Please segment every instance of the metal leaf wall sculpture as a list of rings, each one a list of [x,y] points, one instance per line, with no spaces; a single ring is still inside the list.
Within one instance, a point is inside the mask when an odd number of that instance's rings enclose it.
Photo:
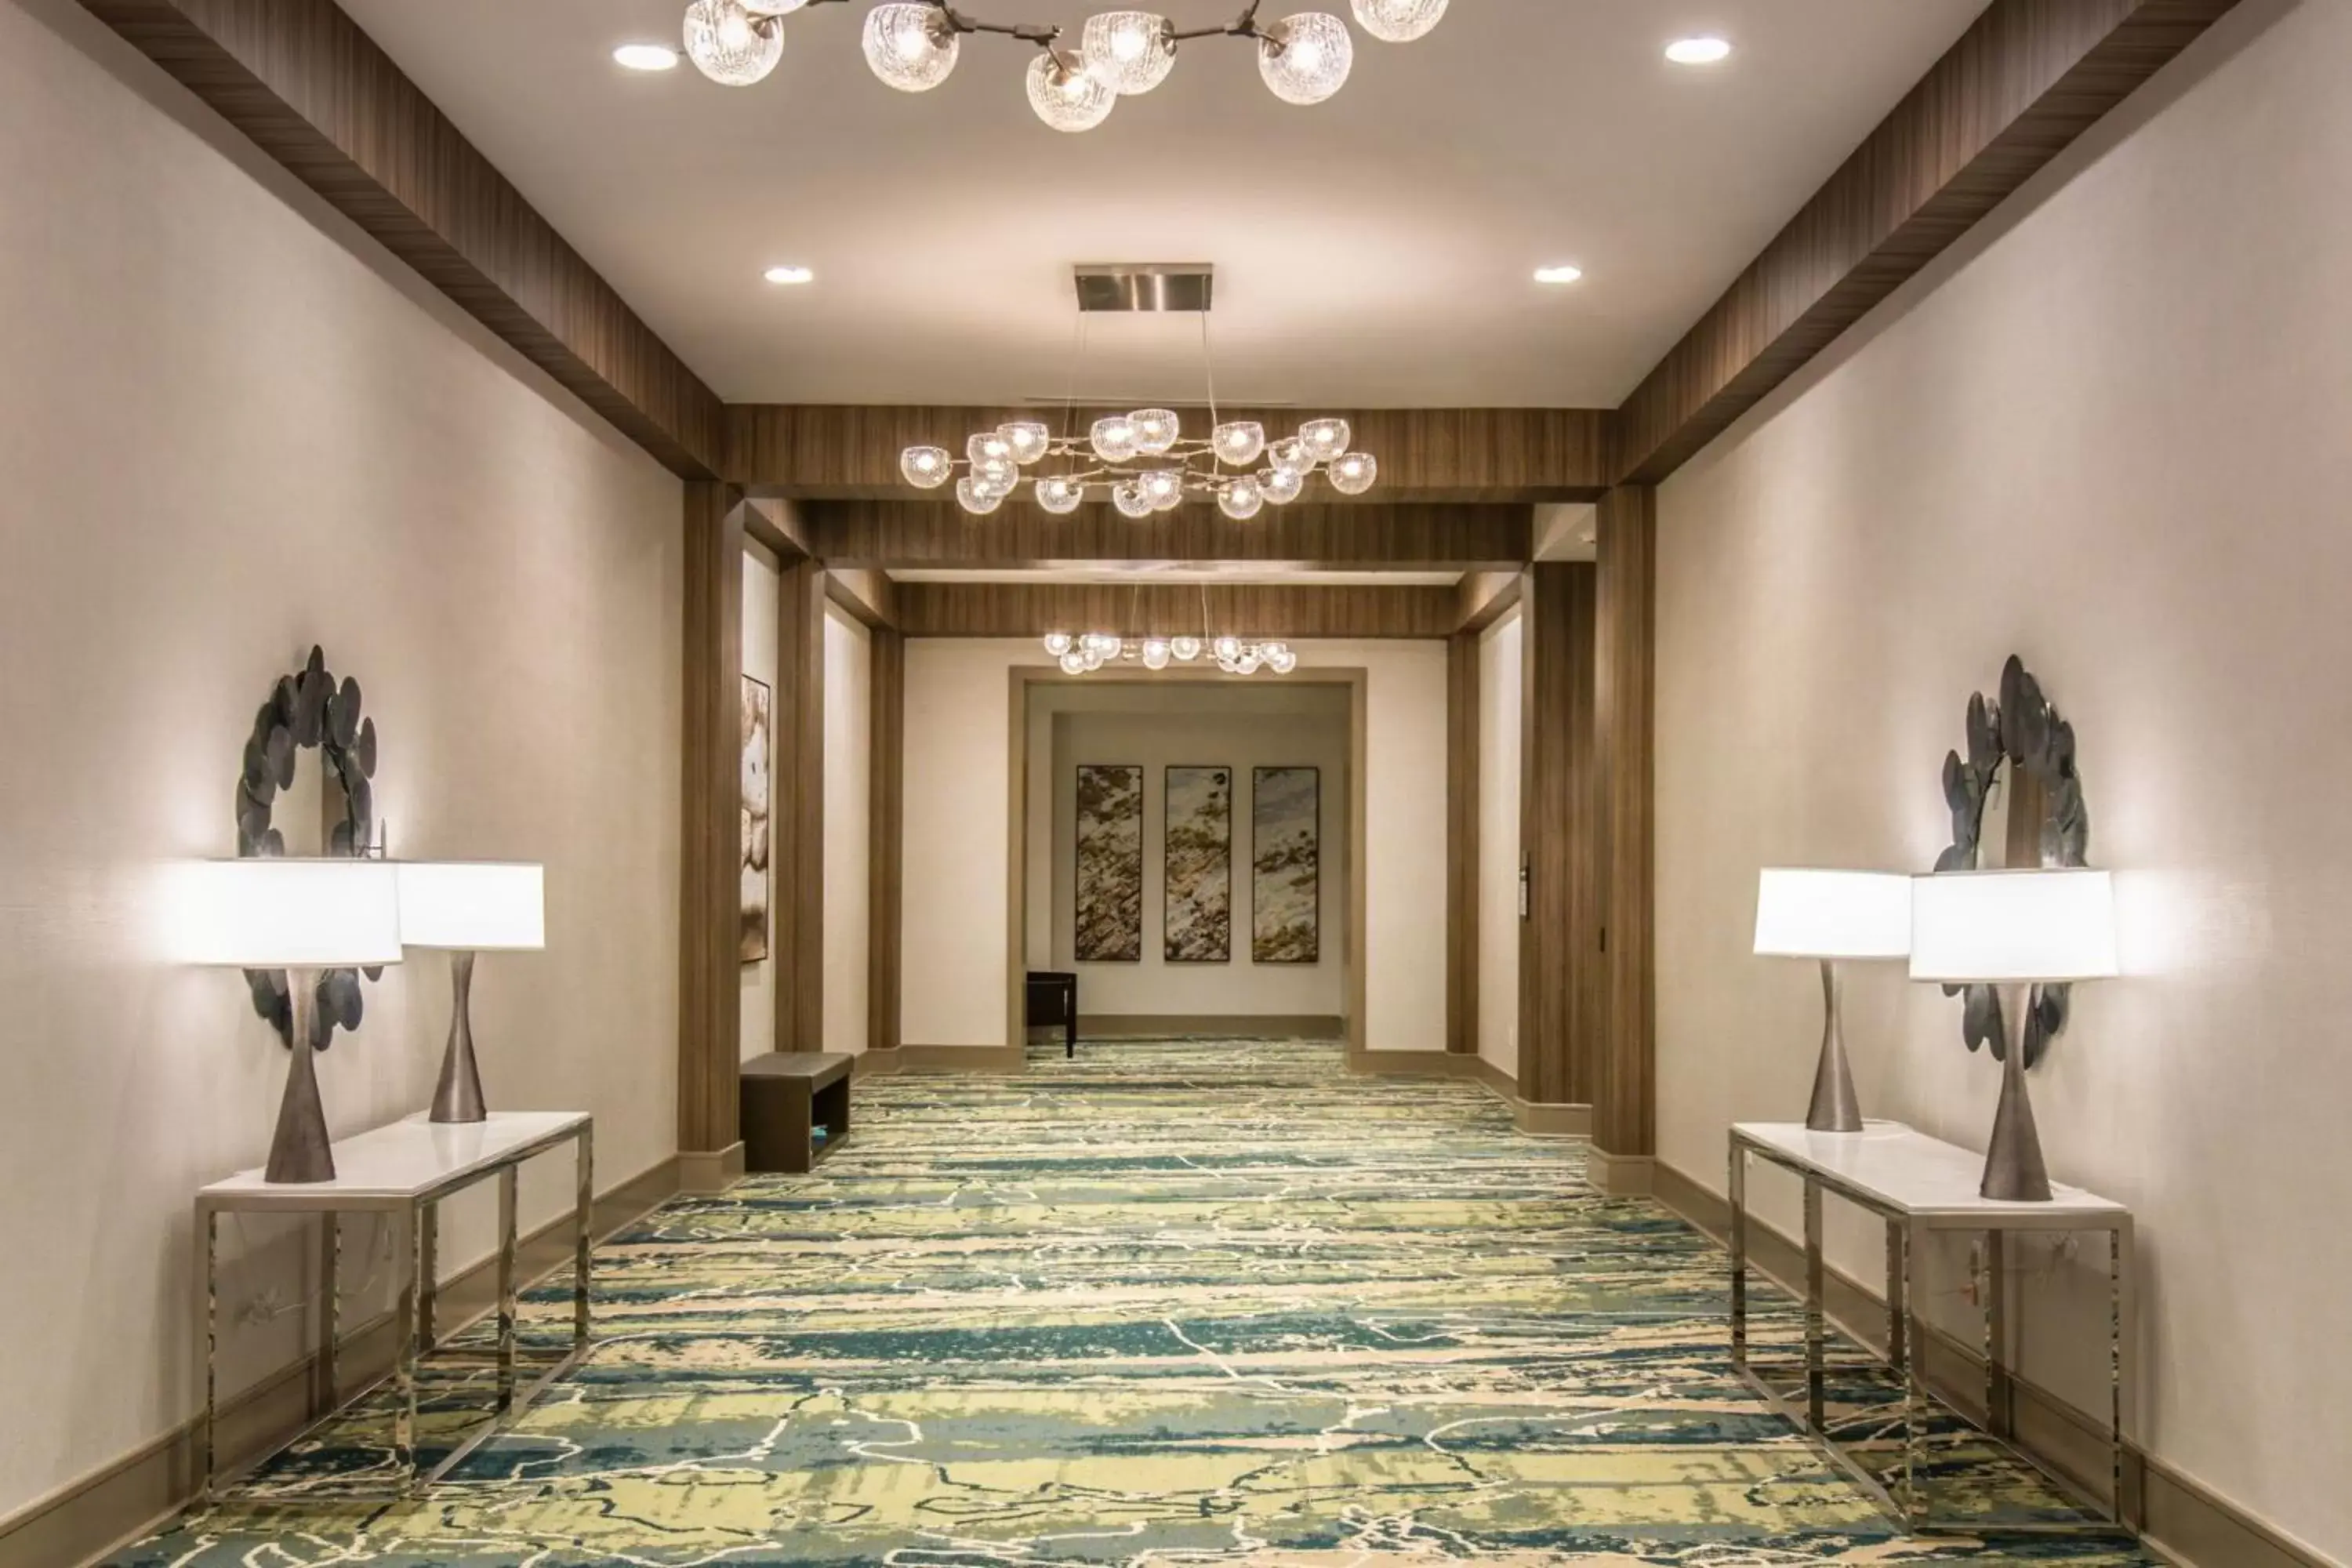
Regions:
[[[1997,702],[1972,693],[1966,714],[1966,754],[1948,752],[1943,767],[1943,795],[1951,814],[1953,842],[1937,858],[1936,872],[1973,870],[1979,867],[1985,811],[2007,763],[2012,782],[2021,773],[2037,783],[2044,812],[2036,835],[2038,864],[2048,868],[2078,868],[2087,865],[2089,816],[2079,774],[2074,731],[2045,697],[2038,681],[2013,655],[2003,668]],[[1947,994],[1964,995],[1963,1040],[1969,1051],[1987,1045],[1998,1060],[2006,1051],[1998,993],[1990,986],[1945,987]],[[2068,986],[2040,986],[2025,1034],[2024,1068],[2037,1067],[2051,1039],[2063,1030],[2070,1008]]]
[[[377,736],[373,719],[363,717],[362,689],[352,679],[336,682],[319,647],[313,647],[303,669],[281,678],[258,710],[246,749],[235,802],[239,858],[281,858],[288,852],[283,834],[271,821],[278,794],[293,785],[301,752],[315,748],[342,793],[344,814],[330,828],[327,854],[352,858],[366,855],[374,838],[372,777],[377,762]],[[364,1013],[359,970],[323,971],[318,982],[313,1046],[328,1049],[335,1029],[355,1030]],[[292,1025],[288,977],[284,971],[247,971],[256,1009],[290,1047]],[[370,981],[382,978],[380,967],[364,971]]]

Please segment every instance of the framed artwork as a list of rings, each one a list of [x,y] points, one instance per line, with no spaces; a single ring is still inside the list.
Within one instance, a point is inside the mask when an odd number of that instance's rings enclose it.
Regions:
[[[1312,767],[1263,767],[1253,770],[1253,959],[1256,963],[1312,965],[1319,963],[1319,769]]]
[[[1080,765],[1076,771],[1075,920],[1074,958],[1082,963],[1139,963],[1142,962],[1143,830],[1144,767],[1138,765]]]
[[[1213,766],[1171,765],[1166,768],[1163,804],[1163,959],[1169,963],[1223,963],[1231,961],[1232,769]]]
[[[739,957],[742,963],[759,963],[769,956],[770,860],[771,826],[772,693],[769,686],[748,675],[741,677],[740,763],[740,815]]]

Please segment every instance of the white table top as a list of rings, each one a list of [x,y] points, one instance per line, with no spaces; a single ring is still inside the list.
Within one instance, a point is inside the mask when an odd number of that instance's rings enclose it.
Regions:
[[[1892,1122],[1870,1121],[1858,1133],[1815,1132],[1801,1123],[1735,1123],[1733,1134],[1844,1190],[1914,1218],[1986,1228],[2013,1227],[2021,1224],[2082,1222],[2102,1227],[2129,1218],[2126,1206],[2084,1191],[2053,1183],[2051,1203],[1992,1201],[1979,1194],[1986,1156]]]
[[[475,1173],[490,1171],[530,1146],[561,1138],[592,1122],[590,1113],[579,1111],[493,1112],[480,1123],[434,1123],[424,1113],[332,1143],[331,1150],[337,1175],[331,1182],[301,1184],[268,1183],[262,1167],[244,1171],[200,1189],[197,1200],[223,1207],[267,1207],[317,1209],[397,1206]]]

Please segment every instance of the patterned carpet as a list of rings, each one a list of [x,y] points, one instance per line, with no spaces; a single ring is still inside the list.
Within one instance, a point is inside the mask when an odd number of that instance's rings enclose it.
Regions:
[[[859,1081],[859,1130],[814,1176],[755,1178],[724,1198],[674,1201],[599,1252],[594,1356],[423,1500],[384,1506],[336,1495],[380,1458],[378,1416],[364,1413],[117,1562],[140,1568],[251,1568],[351,1563],[467,1568],[899,1563],[934,1568],[1056,1563],[1351,1564],[1388,1560],[1738,1565],[2058,1563],[2107,1568],[2157,1562],[2115,1539],[2017,1534],[1907,1541],[1734,1378],[1727,1363],[1722,1253],[1650,1202],[1603,1200],[1583,1183],[1579,1145],[1516,1135],[1500,1103],[1473,1083],[1350,1079],[1335,1047],[1288,1042],[1193,1041],[1089,1046],[1074,1065],[1040,1049],[1024,1078],[911,1077]],[[2064,1516],[2035,1479],[1953,1431],[1933,1468],[1943,1506],[2003,1524]],[[1883,1389],[1859,1372],[1838,1382],[1849,1420],[1875,1430]],[[1794,1312],[1768,1291],[1760,1340],[1793,1344]],[[445,1418],[472,1396],[461,1381],[436,1396]],[[551,1332],[562,1290],[534,1301]]]

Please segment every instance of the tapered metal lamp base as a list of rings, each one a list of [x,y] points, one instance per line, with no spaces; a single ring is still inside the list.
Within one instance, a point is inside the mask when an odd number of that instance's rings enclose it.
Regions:
[[[2028,1090],[2023,1058],[2028,1015],[2032,1001],[2031,987],[2002,987],[2000,997],[2005,1050],[2002,1087],[1979,1194],[1993,1201],[2046,1203],[2053,1199]]]
[[[436,1123],[478,1123],[487,1121],[487,1110],[470,1031],[469,1003],[475,952],[459,951],[452,952],[453,1009],[450,1033],[429,1119]]]
[[[288,975],[291,1013],[291,1047],[289,1072],[264,1178],[271,1184],[307,1184],[333,1181],[336,1172],[316,1076],[312,1035],[316,1008],[317,971],[291,970]]]
[[[1842,978],[1833,961],[1824,960],[1821,963],[1825,1010],[1824,1032],[1806,1126],[1811,1131],[1859,1132],[1864,1124],[1842,1036]]]

